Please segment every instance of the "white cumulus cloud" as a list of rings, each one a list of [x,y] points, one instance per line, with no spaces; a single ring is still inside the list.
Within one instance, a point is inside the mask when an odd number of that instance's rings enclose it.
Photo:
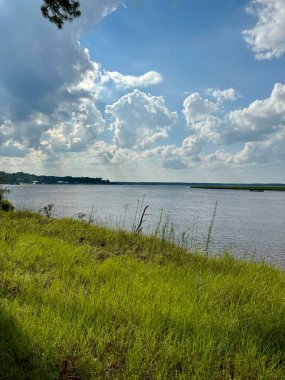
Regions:
[[[192,134],[184,140],[181,147],[178,151],[183,156],[190,157],[192,161],[205,161],[209,162],[220,161],[237,164],[255,162],[260,163],[280,161],[285,159],[284,152],[285,110],[285,85],[279,83],[275,85],[269,97],[265,99],[252,102],[249,106],[242,109],[238,109],[224,113],[219,109],[219,115],[215,116],[210,113],[214,106],[207,107],[204,113],[200,112],[199,118],[190,118],[186,112],[185,118]],[[224,150],[236,144],[243,144],[243,148],[237,154],[231,154]],[[208,105],[209,100],[195,94],[195,98],[199,100],[199,104],[204,104]]]
[[[187,121],[188,125],[204,120],[209,116],[214,113],[218,111],[218,105],[215,103],[207,99],[201,97],[200,93],[193,93],[186,98],[183,103],[183,113]]]
[[[284,127],[275,133],[267,139],[263,141],[257,141],[247,142],[242,150],[232,157],[231,160],[236,163],[241,164],[255,163],[264,164],[270,163],[285,162],[285,127]]]
[[[150,71],[140,76],[124,75],[118,72],[112,72],[108,71],[110,72],[106,72],[105,77],[111,79],[116,85],[120,87],[129,88],[146,87],[158,84],[164,79],[160,73],[154,71]]]
[[[247,12],[257,17],[257,22],[253,28],[243,31],[243,35],[245,40],[255,55],[258,60],[268,60],[281,57],[285,52],[285,0],[253,0],[247,8]]]
[[[279,84],[274,85],[271,95],[267,99],[253,101],[249,106],[242,109],[237,109],[221,115],[215,116],[211,114],[212,110],[216,111],[221,111],[218,104],[213,103],[208,100],[203,98],[198,94],[193,95],[199,101],[192,103],[183,111],[188,124],[200,139],[206,139],[213,142],[227,144],[233,144],[239,142],[257,141],[265,138],[279,129],[285,124],[285,85]],[[200,104],[204,112],[199,111],[199,117],[195,116],[197,112],[196,109],[201,110]]]
[[[99,134],[104,130],[105,122],[100,113],[95,108],[94,112],[97,112],[97,115],[91,118],[92,124],[88,124],[83,116],[81,119],[73,119],[69,122],[62,123],[54,127],[49,129],[41,135],[41,147],[45,150],[47,149],[52,152],[63,152],[67,151],[74,152],[80,152],[84,151],[91,145],[95,142]],[[95,119],[97,121],[94,123]]]
[[[263,100],[257,100],[253,102],[246,108],[232,111],[226,115],[225,124],[224,135],[229,142],[237,140],[240,141],[251,141],[260,140],[273,133],[284,125],[285,125],[285,85],[280,84],[275,84],[275,85],[270,96]]]
[[[239,97],[239,96],[236,90],[232,88],[229,88],[224,90],[214,89],[210,89],[207,91],[212,97],[216,99],[220,102],[229,100],[230,101],[234,101],[238,99]]]
[[[152,96],[138,90],[134,90],[133,92],[125,95],[112,105],[106,106],[106,112],[112,119],[111,127],[114,132],[114,142],[118,147],[127,148],[144,149],[167,137],[169,129],[175,124],[177,117],[176,112],[170,112],[166,106],[163,97]]]
[[[43,140],[48,136],[56,136],[54,126],[69,123],[75,126],[76,134],[83,134],[77,138],[82,142],[86,140],[86,130],[89,130],[91,125],[96,125],[101,122],[101,115],[96,106],[102,86],[102,74],[100,66],[91,60],[88,51],[82,48],[79,42],[79,32],[93,23],[99,22],[105,15],[116,9],[121,0],[81,0],[82,17],[70,24],[68,23],[60,31],[41,16],[39,0],[24,1],[20,0],[12,1],[2,0],[0,4],[0,49],[1,53],[0,68],[0,145],[7,144],[8,139],[20,149],[41,149]],[[72,142],[65,145],[75,149],[76,144]]]

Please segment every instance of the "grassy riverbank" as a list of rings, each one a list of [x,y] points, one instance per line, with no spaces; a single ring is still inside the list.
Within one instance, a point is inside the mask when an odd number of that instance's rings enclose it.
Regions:
[[[285,379],[285,277],[284,273],[261,263],[248,263],[235,260],[228,256],[210,259],[190,253],[165,241],[124,232],[114,231],[67,219],[55,220],[27,212],[0,213],[0,379],[7,379],[238,379]]]

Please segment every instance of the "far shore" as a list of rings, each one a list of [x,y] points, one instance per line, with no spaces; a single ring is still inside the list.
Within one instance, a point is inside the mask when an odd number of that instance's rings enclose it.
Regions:
[[[187,186],[192,189],[202,189],[225,190],[244,190],[256,192],[273,191],[285,191],[285,184],[220,184],[198,183],[169,182],[110,182],[95,183],[85,182],[80,183],[72,182],[67,182],[59,181],[55,182],[43,183],[37,181],[35,182],[9,183],[2,183],[1,186],[22,185],[81,185],[93,185],[100,186],[104,185],[137,186]]]
[[[192,185],[191,188],[205,189],[226,190],[246,190],[255,192],[274,191],[285,191],[285,185],[243,185],[245,184],[239,185],[229,185],[225,184],[221,185],[202,185],[198,184],[200,185]]]

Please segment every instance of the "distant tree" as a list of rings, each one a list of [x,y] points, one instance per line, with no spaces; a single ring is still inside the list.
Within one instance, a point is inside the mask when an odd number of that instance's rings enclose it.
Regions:
[[[41,5],[41,10],[43,17],[47,18],[50,22],[55,24],[60,30],[66,21],[71,21],[75,18],[81,16],[80,7],[80,2],[75,0],[44,0],[42,7]]]
[[[6,180],[6,175],[4,171],[0,171],[0,183],[5,183],[7,179]]]

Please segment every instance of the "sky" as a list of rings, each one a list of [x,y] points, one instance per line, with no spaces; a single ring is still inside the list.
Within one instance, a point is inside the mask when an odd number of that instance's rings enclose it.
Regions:
[[[59,30],[40,15],[40,0],[0,0],[0,169],[9,172],[21,171],[38,174],[100,177],[115,181],[231,182],[285,183],[285,0],[81,0],[81,17]]]

